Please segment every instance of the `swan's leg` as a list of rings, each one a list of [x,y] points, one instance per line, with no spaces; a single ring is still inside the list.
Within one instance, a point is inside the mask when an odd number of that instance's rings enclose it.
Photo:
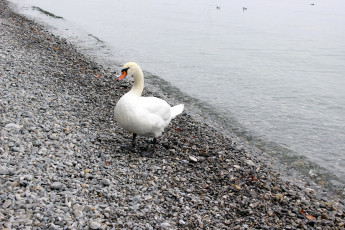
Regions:
[[[156,137],[153,137],[153,139],[151,143],[151,145],[150,143],[147,149],[147,153],[146,151],[143,155],[144,156],[152,158],[154,155],[156,147],[157,140]]]
[[[136,139],[137,135],[136,133],[133,133],[132,146],[133,147],[135,147],[136,143]]]
[[[152,153],[155,153],[156,149],[157,139],[156,137],[153,137],[152,146]]]

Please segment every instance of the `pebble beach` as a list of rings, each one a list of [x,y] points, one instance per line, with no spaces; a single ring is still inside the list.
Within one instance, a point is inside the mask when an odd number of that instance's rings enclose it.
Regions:
[[[131,148],[132,135],[121,129],[116,123],[113,116],[114,108],[119,98],[132,87],[129,81],[117,81],[118,73],[104,67],[79,51],[68,41],[52,34],[49,29],[13,11],[9,3],[4,0],[0,0],[0,229],[293,229],[345,229],[345,203],[342,198],[320,187],[309,184],[306,178],[303,184],[299,179],[287,180],[275,162],[253,153],[243,145],[228,137],[211,125],[194,118],[188,111],[174,119],[158,142],[153,154],[147,154],[152,150],[149,138],[138,137],[136,148]],[[168,97],[144,89],[144,94],[163,98]]]

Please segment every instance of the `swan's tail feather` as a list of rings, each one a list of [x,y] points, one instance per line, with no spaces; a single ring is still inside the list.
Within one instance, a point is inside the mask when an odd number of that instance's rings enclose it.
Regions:
[[[182,104],[178,104],[180,105],[173,106],[171,109],[171,118],[173,119],[178,115],[182,113],[184,109],[184,105]]]

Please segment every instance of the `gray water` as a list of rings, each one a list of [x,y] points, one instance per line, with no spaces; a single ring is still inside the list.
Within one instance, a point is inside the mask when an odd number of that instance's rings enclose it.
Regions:
[[[263,143],[273,143],[279,150],[286,149],[288,153],[280,153],[304,157],[341,178],[345,173],[345,15],[345,1],[341,0],[222,0],[112,0],[73,0],[13,0],[23,12],[58,29],[62,33],[87,46],[92,46],[83,35],[87,34],[94,38],[96,52],[102,53],[113,63],[137,62],[144,70],[160,77],[190,96],[205,102],[215,108],[220,115],[237,125],[251,139],[259,140]],[[55,19],[33,10],[32,5],[64,18]]]

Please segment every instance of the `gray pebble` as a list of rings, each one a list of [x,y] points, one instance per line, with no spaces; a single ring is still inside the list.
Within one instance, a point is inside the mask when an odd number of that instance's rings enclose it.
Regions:
[[[14,123],[10,123],[6,125],[5,124],[5,128],[10,129],[19,129],[22,127],[19,125]]]
[[[192,162],[197,162],[198,161],[196,157],[192,156],[189,156],[189,160]]]
[[[164,223],[161,223],[161,227],[164,229],[168,229],[170,226],[170,224],[166,222],[162,222]]]
[[[91,221],[90,224],[90,228],[94,230],[102,228],[101,227],[101,223],[95,221]]]
[[[51,189],[59,190],[63,188],[63,184],[59,182],[55,182],[53,183],[52,183],[50,187],[51,187]]]
[[[11,207],[12,201],[8,199],[7,201],[6,199],[2,206],[4,209],[7,209],[10,205]]]
[[[255,166],[255,163],[251,160],[245,160],[245,163],[251,166]]]
[[[22,199],[20,194],[18,192],[15,196],[16,200],[19,201]]]
[[[48,137],[52,140],[59,140],[59,136],[56,134],[54,133],[52,134]]]
[[[148,223],[146,223],[145,226],[146,229],[149,230],[153,230],[154,228]]]
[[[110,180],[106,178],[103,178],[101,181],[103,185],[108,186],[111,184]]]
[[[185,225],[186,224],[184,220],[180,219],[179,222],[180,225]]]
[[[9,174],[9,170],[6,169],[8,168],[2,167],[0,165],[0,175],[8,175]]]

